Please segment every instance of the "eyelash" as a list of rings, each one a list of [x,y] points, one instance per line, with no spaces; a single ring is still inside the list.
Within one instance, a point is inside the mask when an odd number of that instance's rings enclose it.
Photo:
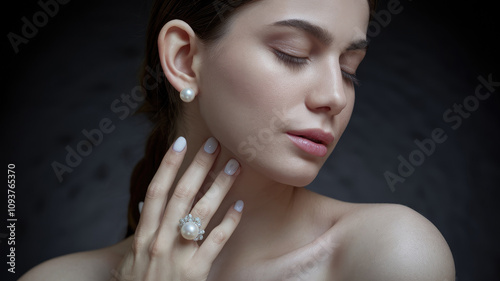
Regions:
[[[297,70],[303,67],[307,64],[308,64],[308,59],[306,58],[293,56],[274,49],[273,51],[278,58],[279,59],[290,67],[295,70]],[[356,85],[359,85],[360,82],[356,75],[348,72],[342,71],[342,75],[344,78],[349,80]]]
[[[274,49],[273,51],[278,58],[279,59],[286,64],[294,69],[298,69],[297,70],[303,67],[308,64],[308,60],[307,58],[292,56],[282,52]]]

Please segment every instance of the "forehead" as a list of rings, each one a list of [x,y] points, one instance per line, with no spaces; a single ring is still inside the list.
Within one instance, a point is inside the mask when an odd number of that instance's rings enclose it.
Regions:
[[[369,18],[369,7],[368,0],[265,0],[261,0],[244,7],[236,16],[233,20],[232,27],[237,33],[242,34],[254,31],[258,31],[271,25],[276,22],[291,19],[297,19],[306,21],[323,28],[329,32],[337,42],[344,40],[350,41],[358,39],[363,39],[365,36]]]

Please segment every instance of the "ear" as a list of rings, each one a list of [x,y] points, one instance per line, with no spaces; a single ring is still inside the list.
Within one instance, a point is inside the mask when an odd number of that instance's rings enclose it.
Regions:
[[[179,92],[183,89],[187,87],[191,88],[195,93],[199,92],[197,80],[198,76],[198,66],[197,61],[200,54],[197,44],[198,40],[192,28],[185,22],[181,20],[176,19],[170,21],[164,25],[160,32],[158,39],[158,48],[161,65],[166,77],[173,87]]]

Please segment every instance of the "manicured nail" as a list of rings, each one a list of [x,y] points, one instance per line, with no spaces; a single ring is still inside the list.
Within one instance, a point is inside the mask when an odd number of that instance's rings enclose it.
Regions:
[[[241,200],[239,200],[235,203],[234,208],[235,210],[241,213],[243,209],[244,205],[244,202]]]
[[[144,203],[142,200],[141,203],[140,201],[138,205],[139,213],[143,212],[142,211],[142,210]]]
[[[183,151],[186,146],[186,140],[185,138],[181,136],[175,142],[173,148],[174,151],[179,152]]]
[[[205,142],[204,148],[205,152],[210,153],[208,154],[213,154],[217,148],[218,146],[218,142],[215,138],[211,137]]]
[[[231,159],[226,165],[224,171],[227,175],[234,175],[234,174],[237,170],[239,168],[239,164],[235,159]]]

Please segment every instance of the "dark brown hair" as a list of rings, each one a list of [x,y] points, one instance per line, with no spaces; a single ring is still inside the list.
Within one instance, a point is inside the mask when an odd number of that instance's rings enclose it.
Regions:
[[[144,157],[136,165],[131,176],[130,197],[128,209],[128,225],[126,237],[133,234],[137,226],[140,215],[138,209],[139,202],[144,200],[147,188],[157,170],[166,151],[173,142],[177,132],[179,118],[182,112],[182,104],[178,92],[164,77],[163,72],[156,73],[157,77],[151,77],[146,68],[161,69],[157,44],[157,39],[162,28],[169,20],[178,19],[185,21],[193,30],[198,38],[207,45],[214,42],[225,34],[225,30],[236,13],[244,5],[258,0],[173,0],[169,1],[161,0],[156,0],[153,5],[147,30],[146,41],[145,57],[140,78],[144,90],[145,100],[137,112],[146,114],[154,125],[147,141]],[[377,0],[368,0],[370,7],[370,11],[374,11]],[[158,83],[156,87],[151,87],[149,79],[155,79]]]

